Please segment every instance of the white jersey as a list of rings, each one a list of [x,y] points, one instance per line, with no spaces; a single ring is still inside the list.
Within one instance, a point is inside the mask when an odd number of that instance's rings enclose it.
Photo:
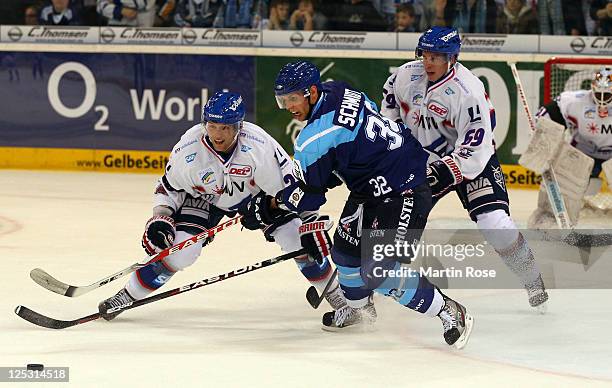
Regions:
[[[490,158],[495,153],[493,131],[495,125],[494,110],[485,91],[483,83],[463,65],[456,63],[442,79],[428,86],[428,78],[421,61],[412,61],[401,66],[388,78],[383,89],[383,99],[380,113],[389,118],[402,121],[430,154],[429,163],[449,154],[459,167],[464,177],[472,180],[482,172]]]
[[[245,121],[239,135],[233,152],[226,162],[205,139],[205,127],[199,123],[187,131],[173,149],[164,175],[160,180],[154,196],[154,206],[167,206],[176,211],[181,207],[186,193],[197,198],[201,198],[224,211],[235,211],[251,197],[262,190],[270,195],[274,195],[285,187],[292,174],[293,165],[288,155],[276,141],[259,126]]]
[[[589,156],[598,159],[607,160],[612,158],[612,105],[607,106],[609,107],[600,116],[597,104],[594,102],[590,91],[586,90],[568,91],[562,93],[555,101],[566,126],[569,128],[572,134],[572,145]],[[550,112],[545,108],[540,110],[538,116],[548,117],[559,122],[554,112]],[[552,108],[547,106],[549,110]]]

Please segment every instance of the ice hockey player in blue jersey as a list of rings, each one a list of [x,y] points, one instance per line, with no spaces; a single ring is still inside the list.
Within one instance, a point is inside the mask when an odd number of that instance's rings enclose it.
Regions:
[[[400,66],[388,79],[383,88],[382,114],[405,125],[429,153],[429,176],[434,202],[453,190],[457,193],[465,208],[489,244],[493,246],[503,261],[521,280],[527,292],[530,305],[540,312],[545,312],[548,295],[532,252],[523,236],[519,231],[510,216],[508,195],[502,170],[496,154],[493,135],[495,124],[495,112],[481,81],[458,61],[461,43],[458,31],[451,27],[433,27],[420,36],[415,55],[417,59]]]
[[[318,210],[325,201],[325,194],[328,189],[344,183],[350,191],[334,236],[333,248],[327,231],[332,228],[332,222],[325,216],[304,220],[300,230],[302,244],[313,257],[325,257],[330,254],[338,269],[340,285],[347,299],[347,306],[323,315],[323,329],[333,331],[373,323],[377,317],[372,298],[373,290],[392,297],[402,305],[431,317],[437,316],[442,320],[445,342],[458,348],[465,346],[470,334],[473,320],[464,307],[445,295],[425,278],[418,274],[395,281],[400,287],[388,287],[392,279],[384,277],[372,270],[377,264],[373,258],[362,254],[362,231],[368,229],[396,229],[395,241],[415,242],[419,241],[431,207],[431,194],[426,178],[426,165],[427,155],[418,142],[404,127],[380,115],[375,104],[363,93],[342,82],[333,81],[321,83],[318,69],[311,62],[302,61],[287,64],[280,70],[275,83],[276,100],[280,108],[289,111],[296,120],[308,120],[294,144],[294,182],[275,195],[273,205],[299,213]],[[379,264],[387,269],[399,269],[402,265],[395,259]]]

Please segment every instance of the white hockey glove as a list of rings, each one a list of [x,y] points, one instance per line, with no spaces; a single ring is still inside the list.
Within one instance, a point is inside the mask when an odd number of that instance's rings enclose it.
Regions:
[[[155,215],[147,221],[142,239],[142,246],[149,256],[160,252],[166,248],[173,246],[176,231],[174,219],[172,217],[165,215]]]
[[[302,247],[306,249],[310,257],[311,257],[319,263],[323,262],[324,258],[329,256],[331,252],[332,242],[328,232],[332,228],[333,223],[328,216],[313,215],[311,218],[303,221],[299,229],[300,238]]]
[[[442,196],[448,192],[454,186],[462,182],[463,180],[463,176],[458,166],[451,156],[445,156],[444,158],[432,162],[427,168],[426,172],[429,185],[432,192],[432,197],[437,198]]]
[[[541,174],[550,168],[551,161],[557,156],[559,148],[563,140],[565,128],[561,125],[545,117],[539,117],[536,124],[536,129],[533,133],[527,149],[521,156],[519,160],[519,164],[539,174]]]

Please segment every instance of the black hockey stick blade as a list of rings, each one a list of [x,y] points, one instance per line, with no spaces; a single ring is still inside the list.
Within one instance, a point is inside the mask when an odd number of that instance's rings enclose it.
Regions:
[[[306,293],[306,298],[310,305],[315,309],[317,309],[325,298],[325,296],[331,285],[336,278],[337,272],[337,267],[333,273],[329,281],[326,285],[322,294],[320,296],[314,286],[310,286]]]
[[[16,306],[15,312],[18,316],[27,321],[39,326],[52,329],[63,329],[97,319],[101,317],[100,313],[95,313],[75,320],[69,321],[60,320],[48,317],[34,311],[24,306]]]

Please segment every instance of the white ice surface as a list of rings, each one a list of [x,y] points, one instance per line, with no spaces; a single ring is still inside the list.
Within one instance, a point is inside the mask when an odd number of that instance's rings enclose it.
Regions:
[[[95,312],[99,301],[116,292],[124,283],[123,279],[75,299],[53,294],[30,281],[29,270],[38,266],[66,282],[84,286],[143,258],[140,240],[143,225],[150,213],[150,197],[156,177],[152,175],[18,171],[0,170],[0,255],[3,271],[0,282],[0,366],[23,366],[28,363],[70,367],[70,384],[39,384],[35,386],[116,387],[414,387],[557,387],[612,386],[611,290],[550,290],[549,314],[541,316],[530,310],[523,290],[449,290],[449,294],[464,303],[476,318],[471,341],[463,351],[453,351],[444,344],[438,319],[428,319],[379,296],[376,301],[379,316],[376,331],[363,333],[327,333],[320,330],[320,318],[325,309],[314,310],[303,300],[307,285],[292,262],[283,263],[126,312],[113,322],[97,321],[58,331],[33,326],[12,312],[19,303],[53,317],[69,320]],[[277,255],[281,252],[257,233],[233,229],[222,232],[194,265],[173,277],[166,290]],[[451,195],[435,208],[431,221],[469,224],[458,200]],[[536,191],[511,191],[513,217],[522,224],[535,206]],[[325,210],[337,218],[346,192],[335,189]]]

